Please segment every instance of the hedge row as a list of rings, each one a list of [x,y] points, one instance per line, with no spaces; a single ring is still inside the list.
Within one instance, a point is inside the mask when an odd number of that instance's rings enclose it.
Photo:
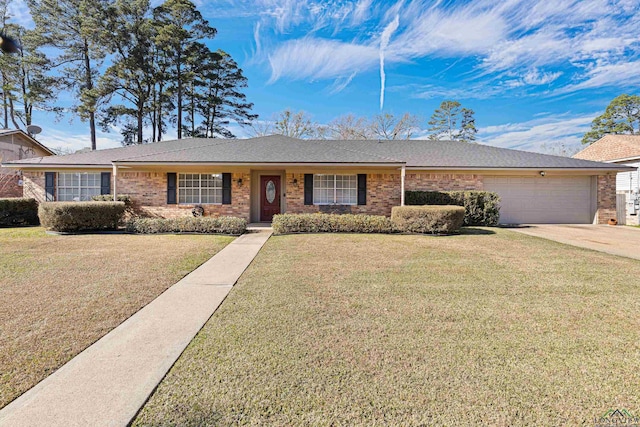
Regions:
[[[305,214],[280,214],[273,217],[272,226],[275,234],[296,233],[320,233],[324,232],[365,233],[386,233],[405,232],[439,234],[453,233],[460,229],[464,216],[464,208],[457,206],[416,206],[408,207],[392,207],[392,217],[355,214],[325,214],[321,213]]]
[[[38,214],[42,226],[50,230],[61,232],[115,230],[121,224],[125,209],[125,204],[122,202],[46,202],[39,205]]]
[[[463,224],[465,213],[465,208],[460,206],[449,206],[451,205],[437,206],[432,205],[430,206],[400,206],[392,208],[391,221],[397,229],[407,232],[437,234],[448,234],[459,231]]]
[[[192,233],[221,234],[240,235],[246,231],[247,223],[246,219],[231,217],[182,217],[169,219],[161,218],[139,218],[130,220],[126,224],[126,231],[133,233],[147,234],[166,233]]]
[[[38,204],[36,200],[31,198],[5,198],[0,200],[0,227],[9,227],[20,226],[37,225],[39,224],[38,215]]]
[[[314,213],[312,214],[284,214],[274,215],[272,222],[272,227],[275,234],[310,232],[335,232],[358,233],[390,233],[395,231],[390,219],[384,216],[345,214],[332,214]]]
[[[450,191],[446,192],[434,191],[405,191],[405,200],[407,205],[450,205],[465,206],[464,226],[497,226],[499,219],[500,201],[499,197],[496,193],[483,191]]]

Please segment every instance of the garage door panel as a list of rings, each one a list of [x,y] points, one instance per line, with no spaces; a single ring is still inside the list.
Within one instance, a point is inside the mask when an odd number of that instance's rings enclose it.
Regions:
[[[484,186],[486,190],[498,193],[501,199],[500,223],[591,223],[592,219],[591,209],[592,203],[591,178],[587,176],[563,177],[510,177],[497,176],[484,178]]]

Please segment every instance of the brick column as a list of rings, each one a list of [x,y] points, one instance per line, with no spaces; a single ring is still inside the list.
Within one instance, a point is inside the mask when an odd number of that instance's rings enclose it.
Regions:
[[[616,177],[615,173],[610,175],[599,175],[597,178],[597,205],[596,224],[606,224],[610,218],[616,219]]]

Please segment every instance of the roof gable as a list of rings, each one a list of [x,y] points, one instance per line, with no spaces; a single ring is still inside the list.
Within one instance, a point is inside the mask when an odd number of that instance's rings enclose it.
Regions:
[[[45,146],[25,132],[19,129],[0,129],[0,139],[4,136],[10,136],[12,135],[19,138],[23,141],[30,145],[40,149],[44,151],[49,155],[56,155],[52,150]]]
[[[573,158],[597,161],[612,161],[622,159],[629,159],[640,158],[640,135],[616,135],[610,134],[604,136],[573,156]]]

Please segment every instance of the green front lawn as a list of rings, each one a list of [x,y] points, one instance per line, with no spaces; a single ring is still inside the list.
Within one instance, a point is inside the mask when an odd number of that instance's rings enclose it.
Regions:
[[[57,236],[46,235],[43,228],[0,228],[0,407],[4,406],[57,369],[73,357],[133,314],[234,239],[229,237],[188,235],[183,236],[95,235]]]
[[[505,425],[592,425],[595,417],[620,407],[640,416],[640,285],[640,262],[567,246],[501,229],[466,231],[464,235],[448,237],[369,235],[295,235],[272,237],[225,301],[174,366],[137,418],[134,425]]]

